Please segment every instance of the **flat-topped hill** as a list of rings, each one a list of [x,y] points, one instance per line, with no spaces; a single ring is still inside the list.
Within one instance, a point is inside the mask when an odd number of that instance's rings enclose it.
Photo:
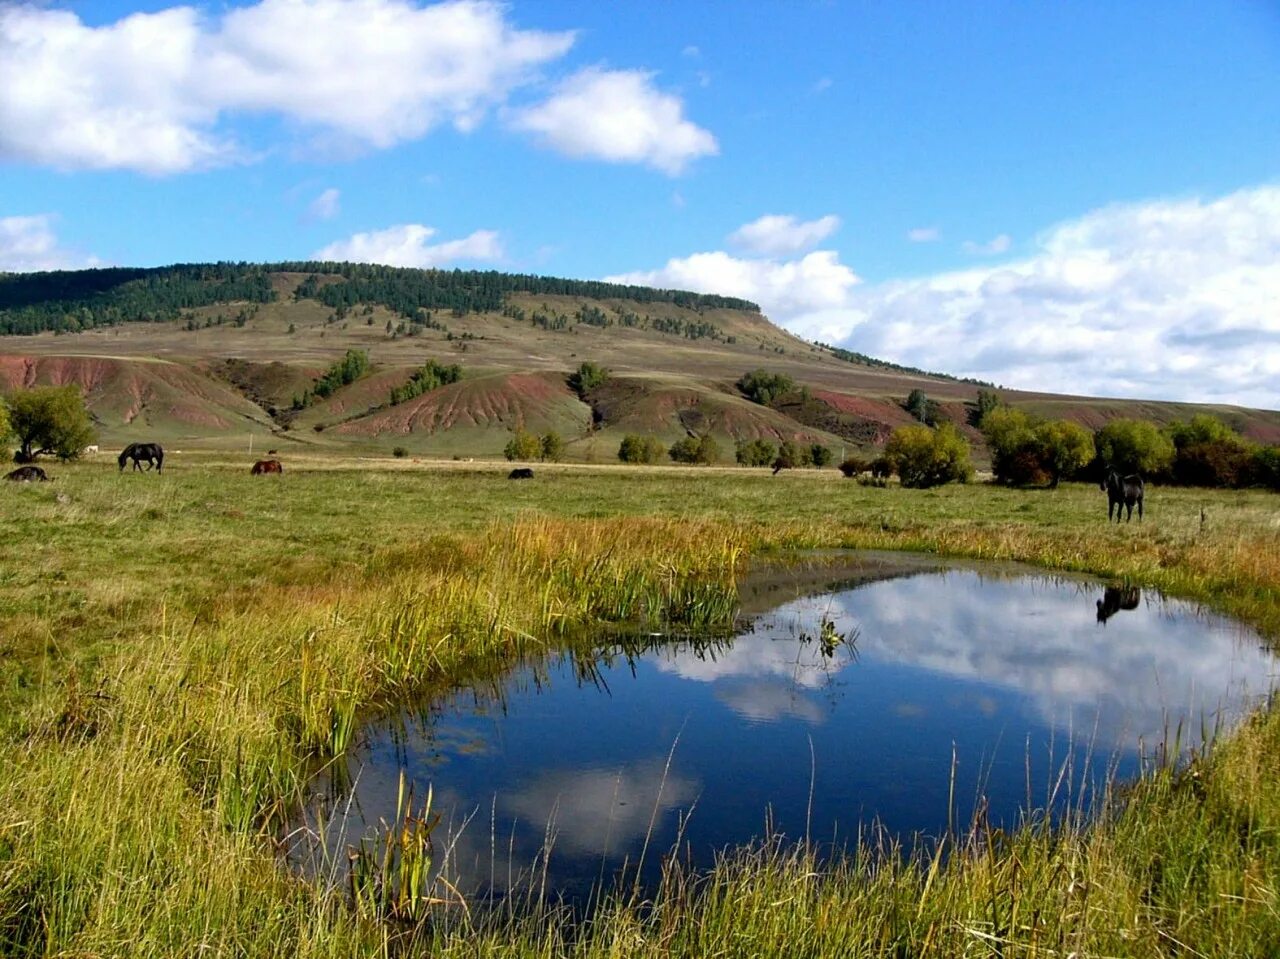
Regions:
[[[980,384],[903,367],[806,342],[776,327],[749,301],[684,292],[491,272],[414,270],[350,264],[186,265],[146,270],[91,270],[0,277],[0,390],[43,383],[76,383],[84,389],[105,445],[152,437],[197,446],[241,445],[249,434],[273,434],[272,443],[387,451],[399,445],[416,455],[497,456],[516,429],[561,433],[570,459],[611,459],[626,433],[651,433],[666,441],[710,432],[728,452],[738,439],[794,439],[848,449],[870,449],[911,417],[902,406],[911,390],[925,391],[942,416],[965,428]],[[997,391],[1007,402],[1095,427],[1115,416],[1140,416],[1162,422],[1208,410],[1259,442],[1280,442],[1280,412],[1214,406]],[[750,401],[735,384],[755,368],[784,375],[806,391],[766,406]],[[460,368],[461,378],[394,403],[391,395],[429,363]],[[354,349],[369,359],[357,378],[318,395],[314,391],[331,367]],[[586,361],[610,370],[608,382],[580,396],[567,377]]]

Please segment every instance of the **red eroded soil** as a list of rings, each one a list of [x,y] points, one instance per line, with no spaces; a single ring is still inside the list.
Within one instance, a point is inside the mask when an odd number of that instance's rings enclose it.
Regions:
[[[589,420],[587,409],[567,387],[561,373],[514,373],[482,377],[444,386],[400,404],[333,427],[337,433],[352,435],[378,435],[383,433],[434,432],[462,427],[492,427],[537,429],[568,417],[576,417],[585,425]]]

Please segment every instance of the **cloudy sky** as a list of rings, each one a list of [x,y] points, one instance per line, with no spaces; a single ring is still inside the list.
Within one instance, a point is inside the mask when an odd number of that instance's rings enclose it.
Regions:
[[[346,258],[418,266],[475,266],[585,278],[610,277],[749,297],[794,332],[889,359],[1021,387],[1094,394],[1214,400],[1280,409],[1280,4],[1259,0],[1214,2],[853,4],[847,2],[702,4],[381,0],[211,0],[179,6],[162,0],[0,1],[0,271],[228,259]]]

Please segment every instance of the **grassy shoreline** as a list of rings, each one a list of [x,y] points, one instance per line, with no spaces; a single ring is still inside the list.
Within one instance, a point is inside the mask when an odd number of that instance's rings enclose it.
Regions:
[[[500,468],[300,471],[266,481],[209,461],[160,476],[120,476],[99,464],[67,467],[56,484],[6,491],[0,514],[11,533],[0,546],[3,662],[0,816],[0,953],[18,955],[364,955],[410,948],[450,955],[1174,955],[1269,955],[1280,951],[1280,717],[1274,709],[1259,712],[1206,761],[1142,781],[1113,818],[1054,831],[1034,825],[1011,836],[975,836],[942,866],[869,851],[830,871],[817,871],[804,850],[746,849],[704,878],[673,874],[657,901],[642,908],[620,899],[572,933],[537,911],[478,926],[459,919],[414,927],[377,921],[283,872],[271,846],[270,821],[299,791],[305,768],[348,743],[357,710],[424,683],[464,676],[475,663],[551,647],[580,625],[645,617],[693,626],[713,624],[733,609],[733,575],[753,553],[804,547],[912,549],[1095,573],[1198,600],[1280,637],[1280,530],[1273,494],[1156,490],[1146,524],[1106,527],[1097,490],[1071,486],[1050,494],[981,487],[918,491],[859,487],[828,472],[775,477],[747,471],[541,470],[534,484],[507,484]]]

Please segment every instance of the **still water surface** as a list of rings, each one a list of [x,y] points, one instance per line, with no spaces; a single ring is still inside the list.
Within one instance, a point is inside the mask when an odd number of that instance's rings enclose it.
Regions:
[[[1204,730],[1233,721],[1270,690],[1277,664],[1253,631],[1187,603],[1010,566],[959,564],[887,554],[847,554],[813,569],[750,578],[742,585],[745,626],[727,643],[665,642],[631,657],[614,648],[589,661],[568,657],[524,666],[484,687],[460,691],[369,726],[345,770],[350,789],[330,789],[312,805],[329,822],[329,849],[354,842],[394,816],[401,770],[444,816],[438,848],[461,889],[498,894],[544,866],[551,891],[580,899],[593,884],[637,863],[648,838],[642,874],[648,880],[677,839],[697,863],[708,864],[714,851],[774,832],[840,847],[874,821],[903,839],[965,827],[981,799],[995,825],[1014,825],[1024,813],[1088,800],[1109,776],[1124,778],[1181,723],[1183,747],[1195,746]]]

